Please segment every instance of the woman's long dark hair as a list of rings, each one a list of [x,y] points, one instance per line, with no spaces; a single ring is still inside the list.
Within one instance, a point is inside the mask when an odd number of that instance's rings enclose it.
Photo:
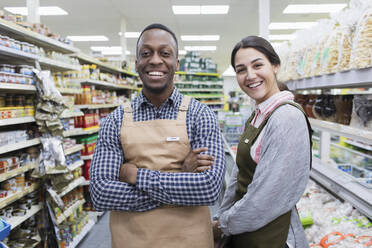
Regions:
[[[237,43],[234,48],[231,55],[231,64],[235,71],[235,57],[238,50],[242,48],[253,48],[264,54],[268,59],[272,65],[280,65],[280,59],[270,43],[265,39],[261,37],[255,36],[247,36]]]

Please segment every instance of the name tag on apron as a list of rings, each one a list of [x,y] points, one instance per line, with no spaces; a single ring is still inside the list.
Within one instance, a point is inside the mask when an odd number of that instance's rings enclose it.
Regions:
[[[167,136],[166,141],[171,142],[176,142],[180,140],[180,137],[168,137]]]

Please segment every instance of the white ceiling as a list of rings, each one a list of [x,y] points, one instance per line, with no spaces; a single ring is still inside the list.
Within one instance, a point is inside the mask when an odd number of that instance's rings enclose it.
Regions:
[[[125,18],[127,23],[127,31],[134,32],[139,32],[147,25],[156,22],[164,24],[172,29],[176,34],[179,40],[179,48],[183,49],[183,45],[217,45],[217,51],[201,53],[203,57],[211,57],[218,65],[218,69],[221,74],[229,65],[231,49],[242,38],[248,35],[258,35],[258,0],[105,0],[40,0],[40,6],[59,6],[70,14],[63,16],[41,16],[41,23],[45,24],[54,32],[63,36],[72,35],[106,35],[110,41],[100,42],[75,42],[74,46],[89,54],[91,46],[120,46],[120,39],[119,35],[121,18]],[[329,14],[313,14],[289,15],[282,14],[285,7],[289,4],[345,3],[349,0],[271,0],[270,18],[272,22],[311,21],[323,18],[328,18]],[[171,5],[230,5],[229,13],[225,15],[174,15],[171,9]],[[180,41],[180,35],[196,35],[200,34],[213,35],[217,34],[221,36],[219,41],[199,42],[184,42]],[[0,0],[0,8],[7,6],[17,7],[26,6],[26,0]],[[128,58],[132,60],[135,49],[136,39],[128,39],[127,43],[128,49],[132,54]],[[291,33],[294,31],[288,30],[280,31],[276,30],[270,34]]]

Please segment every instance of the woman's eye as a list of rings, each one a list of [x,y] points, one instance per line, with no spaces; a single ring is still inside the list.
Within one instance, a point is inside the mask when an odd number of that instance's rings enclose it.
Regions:
[[[245,69],[237,69],[236,72],[238,74],[246,72],[245,71]]]
[[[263,65],[261,64],[255,64],[254,66],[255,68],[259,68]]]

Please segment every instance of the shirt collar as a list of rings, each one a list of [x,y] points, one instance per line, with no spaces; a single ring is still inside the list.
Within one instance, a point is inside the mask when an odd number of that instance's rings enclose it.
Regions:
[[[271,111],[270,105],[275,104],[273,103],[278,102],[280,103],[286,101],[291,101],[294,99],[294,95],[289,91],[281,91],[273,95],[269,98],[263,102],[259,104],[256,104],[256,112],[258,113],[265,114]]]
[[[175,86],[174,89],[172,93],[168,98],[162,105],[167,104],[173,105],[177,108],[180,104],[182,99],[179,91]],[[143,93],[143,91],[142,89],[139,95],[138,95],[136,100],[137,102],[137,108],[139,108],[144,105],[147,104],[151,104],[150,102]]]

